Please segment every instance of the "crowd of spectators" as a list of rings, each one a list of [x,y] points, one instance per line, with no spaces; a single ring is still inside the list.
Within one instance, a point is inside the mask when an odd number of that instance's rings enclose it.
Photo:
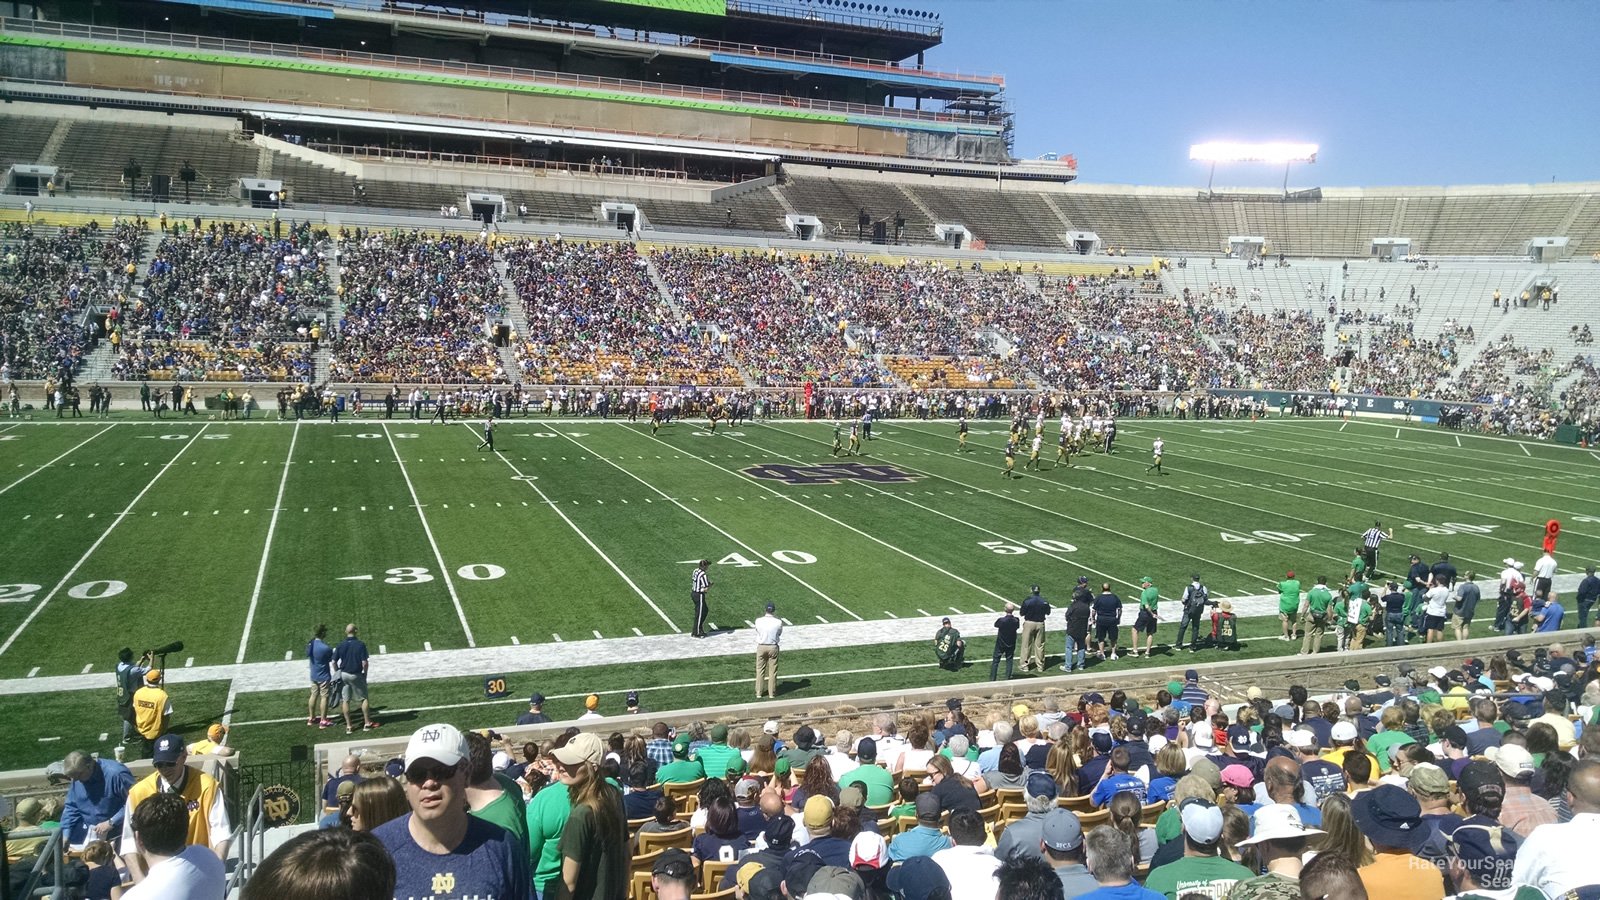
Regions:
[[[339,234],[340,286],[344,311],[331,339],[332,355],[328,381],[390,381],[412,383],[505,382],[509,379],[489,338],[490,329],[506,321],[506,302],[491,243],[457,235],[431,235],[418,232],[357,231]]]
[[[1331,382],[1332,366],[1323,349],[1325,321],[1304,310],[1276,310],[1267,315],[1242,305],[1234,310],[1213,308],[1202,311],[1200,323],[1203,330],[1216,339],[1230,371],[1219,386],[1296,390],[1324,388]]]
[[[321,791],[320,830],[295,839],[261,863],[245,898],[422,896],[438,890],[437,871],[453,872],[452,896],[624,898],[635,880],[664,900],[731,889],[742,899],[1061,900],[1068,898],[1302,898],[1589,897],[1600,885],[1584,854],[1600,836],[1600,664],[1591,640],[1571,655],[1561,644],[1421,670],[1406,663],[1317,695],[1298,683],[1274,692],[1188,670],[1148,696],[1094,690],[1024,702],[951,699],[941,706],[841,719],[826,733],[807,721],[694,721],[610,730],[594,710],[546,742],[506,739],[489,729],[466,733],[445,722],[419,728],[393,760],[346,758]],[[174,734],[156,741],[157,772],[137,782],[121,764],[73,752],[62,766],[71,786],[58,822],[66,841],[104,872],[99,882],[135,879],[175,890],[173,859],[193,869],[183,887],[220,885],[227,826],[204,761],[226,751],[225,729],[215,725],[208,741],[186,747]],[[152,803],[173,795],[194,800],[163,826]],[[534,694],[517,725],[547,725],[543,696]],[[51,811],[36,804],[17,811],[27,825],[44,824]],[[160,896],[220,898],[216,887]],[[121,834],[124,868],[109,851]],[[377,892],[348,881],[373,879]]]
[[[115,310],[112,326],[125,353],[149,341],[207,339],[218,341],[279,341],[295,339],[298,327],[325,316],[331,294],[327,265],[322,255],[328,246],[326,233],[306,225],[268,229],[256,224],[213,223],[198,229],[175,224],[160,241],[138,290]]]
[[[862,348],[852,348],[845,335],[849,322],[832,319],[822,300],[795,279],[789,260],[781,253],[737,252],[718,249],[671,248],[654,251],[651,257],[675,302],[693,320],[716,330],[737,364],[761,386],[815,382],[820,384],[870,386],[889,382],[889,373]]]
[[[69,379],[78,373],[93,340],[98,336],[98,326],[85,320],[85,309],[113,304],[127,288],[149,227],[141,220],[115,221],[108,231],[94,221],[83,227],[66,227],[53,230],[12,223],[0,237],[0,368],[0,382],[15,379]]]
[[[515,344],[522,378],[536,382],[646,384],[737,384],[741,382],[723,347],[694,321],[686,321],[664,302],[648,271],[648,260],[639,255],[632,244],[542,240],[518,242],[505,250],[503,255],[527,318],[529,335]]]
[[[1589,421],[1585,389],[1556,402],[1556,352],[1499,338],[1460,366],[1463,348],[1478,341],[1474,323],[1444,319],[1434,338],[1419,337],[1417,300],[1394,304],[1394,314],[1330,300],[1325,320],[1317,287],[1308,283],[1308,299],[1271,297],[1218,282],[1169,295],[1158,271],[1059,276],[1015,266],[965,267],[944,262],[709,248],[655,248],[645,255],[627,243],[548,240],[504,242],[499,235],[441,236],[416,232],[340,231],[336,241],[307,225],[174,224],[165,231],[141,284],[126,290],[145,240],[143,223],[120,223],[107,235],[67,230],[39,238],[10,228],[4,266],[19,274],[4,286],[4,364],[10,377],[38,376],[76,367],[101,324],[82,320],[86,302],[110,306],[103,328],[116,349],[115,378],[170,372],[192,379],[379,381],[405,384],[498,383],[789,387],[810,382],[823,389],[876,388],[979,392],[1017,387],[1085,394],[1104,390],[1180,394],[1222,389],[1363,393],[1476,404],[1462,420],[1469,427],[1547,437],[1562,421]],[[313,373],[317,334],[332,299],[330,259],[339,254],[343,313],[329,329],[329,371]]]
[[[175,379],[181,382],[198,381],[304,381],[313,377],[315,358],[309,343],[281,343],[269,340],[250,342],[217,342],[166,340],[147,340],[132,345],[124,344],[112,367],[112,377],[118,380]]]

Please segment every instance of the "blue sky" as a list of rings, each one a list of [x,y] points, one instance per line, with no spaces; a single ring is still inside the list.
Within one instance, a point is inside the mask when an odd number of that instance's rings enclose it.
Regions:
[[[1600,3],[1595,0],[1134,0],[926,0],[916,5],[942,14],[946,43],[929,54],[929,67],[1003,73],[1017,123],[1016,153],[1031,158],[1048,151],[1076,154],[1083,181],[1204,187],[1207,167],[1188,161],[1188,145],[1207,140],[1293,140],[1317,143],[1323,148],[1315,166],[1295,168],[1290,186],[1428,185],[1600,180]],[[1217,168],[1217,186],[1281,185],[1282,168],[1234,164]]]

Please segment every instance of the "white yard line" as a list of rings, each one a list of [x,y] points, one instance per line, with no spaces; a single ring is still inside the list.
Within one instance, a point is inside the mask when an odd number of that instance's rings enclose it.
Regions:
[[[730,541],[765,561],[781,573],[846,614],[859,621],[863,618],[791,571],[788,566],[779,563],[737,538],[647,481],[598,453],[599,458],[653,491],[659,496],[683,510]],[[569,441],[582,449],[589,450],[575,439],[562,432],[558,432]],[[700,459],[692,454],[685,454],[691,458]]]
[[[1102,524],[1074,517],[1061,512],[1031,503],[1011,495],[957,480],[950,476],[897,463],[900,467],[1002,500],[1019,504],[1078,524],[1086,527],[1201,562],[1214,569],[1223,569],[1266,584],[1276,584],[1274,580],[1262,575],[1222,564],[1213,558],[1194,554],[1110,528]],[[1168,513],[1112,496],[1053,482],[1044,482],[1053,486],[1066,488],[1095,497],[1112,500],[1182,518],[1180,514]],[[941,451],[931,451],[934,455],[947,457],[999,471],[990,464]],[[928,448],[883,437],[882,440],[924,451]],[[795,434],[781,429],[774,429],[787,434]],[[1294,546],[1285,544],[1286,549]]]
[[[55,458],[29,472],[11,483],[0,489],[0,494],[3,494],[29,478],[54,465],[83,446],[114,428],[117,423],[112,423],[103,429],[59,455]]]
[[[876,486],[863,482],[862,487],[883,496],[892,498],[951,521],[971,528],[989,536],[999,538],[1009,543],[1023,545],[1027,542],[996,532],[970,521],[954,516],[912,500],[908,497],[896,492],[885,490]],[[1124,580],[1103,572],[1082,565],[1062,554],[1036,547],[1030,547],[1031,551],[1067,564],[1082,571],[1091,572],[1108,581],[1133,587],[1139,587],[1135,583]],[[799,458],[742,440],[731,438],[729,439],[769,454],[797,462],[804,462]],[[964,579],[904,551],[900,552],[937,570],[972,586],[977,587]],[[792,502],[797,502],[765,485],[756,485]],[[1004,602],[1007,598],[994,592],[978,588]]]
[[[449,568],[445,564],[440,550],[401,455],[386,422],[383,425],[384,434],[394,454],[414,505],[417,510],[421,524],[439,567],[439,573],[445,583],[467,641],[469,647],[475,647],[476,643],[466,617]]]
[[[1335,487],[1342,491],[1351,490],[1383,497],[1389,502],[1405,501],[1413,505],[1424,505],[1452,512],[1491,518],[1504,522],[1521,525],[1528,524],[1513,518],[1495,514],[1480,508],[1470,509],[1448,505],[1431,500],[1412,497],[1396,497],[1391,493],[1364,486],[1358,487],[1345,481],[1323,481],[1296,475],[1297,480]],[[1565,512],[1575,515],[1579,513],[1550,506],[1533,504],[1511,498],[1503,502],[1530,507],[1545,512]],[[1461,495],[1473,499],[1478,499],[1479,495],[1434,484],[1428,486],[1428,492],[1434,494],[1444,493]],[[1348,474],[1343,470],[1297,459],[1292,461],[1293,465],[1317,469],[1324,469],[1340,475]],[[1289,449],[1288,452],[1302,452],[1308,454],[1327,454],[1331,453],[1327,445],[1304,448],[1300,450]],[[1438,470],[1420,470],[1392,466],[1392,460],[1386,460],[1385,464],[1394,469],[1420,475],[1436,475]],[[1254,446],[1246,442],[1215,436],[1208,436],[1199,440]],[[1481,535],[1497,542],[1518,545],[1523,542],[1485,535]],[[1518,487],[1511,493],[1550,493],[1531,488]],[[1414,521],[1413,517],[1409,514],[1394,517],[1401,520]],[[1250,468],[1222,462],[1214,459],[1212,461],[1238,468]],[[1573,531],[1574,535],[1592,538],[1596,536]],[[1280,472],[1271,472],[1273,476],[1290,477]],[[1341,503],[1331,503],[1330,505],[1349,506]],[[1348,507],[1354,509],[1368,509],[1368,507]],[[1565,495],[1552,495],[1569,499]]]
[[[681,633],[681,629],[641,587],[625,572],[581,529],[539,487],[531,476],[524,474],[504,453],[497,450],[495,454],[515,473],[517,478],[534,490],[547,507],[556,513],[634,592],[640,598],[676,633]],[[461,424],[472,433],[476,434],[470,422]]]
[[[283,465],[283,470],[273,509],[248,607],[247,614],[236,658],[236,663],[242,663],[245,658],[254,618],[261,594],[266,574],[276,527],[293,459],[294,451],[300,429],[298,423],[291,434],[291,439]]]
[[[196,444],[209,425],[202,425],[199,431],[195,433],[138,493],[78,560],[0,646],[0,656],[4,655],[33,620],[39,615],[124,519],[128,517],[134,507],[161,478],[190,448]]]

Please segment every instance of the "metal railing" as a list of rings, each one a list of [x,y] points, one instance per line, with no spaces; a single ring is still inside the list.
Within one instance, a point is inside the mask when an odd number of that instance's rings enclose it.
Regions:
[[[230,836],[230,844],[238,849],[238,863],[228,877],[226,896],[232,896],[235,889],[240,888],[246,883],[265,855],[265,833],[267,829],[263,798],[263,787],[258,785],[255,789],[245,807],[244,814]]]
[[[46,897],[56,900],[65,900],[69,895],[64,876],[68,866],[63,845],[65,834],[63,829],[49,829],[29,828],[8,832],[5,839],[8,843],[20,838],[34,838],[45,836],[46,840],[39,850],[38,855],[20,891],[15,895],[19,900],[23,898]],[[48,884],[40,885],[47,872],[50,876]]]
[[[596,27],[576,27],[534,18],[505,14],[494,13],[494,19],[432,7],[407,7],[391,6],[379,9],[358,0],[287,0],[315,7],[352,9],[387,15],[479,26],[501,27],[563,37],[580,38],[626,45],[635,44],[728,53],[795,62],[803,62],[876,72],[969,81],[1004,86],[1003,75],[946,69],[906,68],[889,60],[728,41],[678,34],[662,35],[637,30],[609,28],[612,38],[596,34]],[[788,18],[805,18],[789,12]],[[942,33],[941,25],[932,35]]]
[[[517,158],[506,156],[398,149],[309,141],[303,145],[317,151],[350,158],[380,161],[432,162],[465,165],[564,172],[575,175],[618,176],[682,182],[693,181],[687,171],[645,167],[627,167],[614,164],[606,165]],[[708,181],[708,183],[722,184],[727,182]]]
[[[523,68],[267,42],[229,39],[136,29],[5,18],[0,20],[0,30],[12,33],[170,48],[188,51],[248,55],[326,64],[351,65],[584,89],[713,102],[739,103],[804,111],[838,113],[910,121],[947,122],[982,125],[999,125],[999,117],[961,115],[755,92],[731,91],[628,79],[573,74]]]

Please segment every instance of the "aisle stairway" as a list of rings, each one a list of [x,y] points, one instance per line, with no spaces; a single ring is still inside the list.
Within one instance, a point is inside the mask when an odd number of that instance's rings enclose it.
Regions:
[[[504,292],[504,304],[506,315],[513,329],[512,346],[496,348],[502,367],[514,383],[521,383],[521,368],[517,359],[514,346],[517,341],[528,340],[530,328],[525,309],[505,261],[497,256],[495,262],[495,267],[499,273]]]

